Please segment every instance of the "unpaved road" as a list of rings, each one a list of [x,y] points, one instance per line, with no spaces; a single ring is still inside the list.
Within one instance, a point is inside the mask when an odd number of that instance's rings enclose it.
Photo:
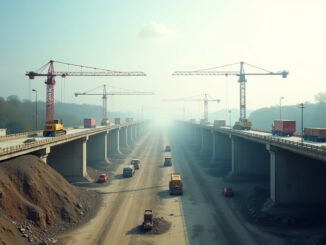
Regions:
[[[170,197],[168,194],[168,185],[169,175],[172,171],[172,168],[165,168],[162,166],[163,162],[163,151],[166,140],[166,135],[161,132],[152,132],[137,143],[130,155],[120,167],[115,171],[115,177],[110,185],[96,189],[104,194],[104,199],[101,207],[96,217],[80,228],[58,237],[65,244],[151,244],[186,244],[183,221],[180,206],[180,197]],[[155,217],[162,217],[167,221],[171,223],[171,228],[166,232],[160,235],[148,234],[144,234],[140,226],[143,220],[143,214],[145,209],[153,209]],[[123,166],[130,163],[131,158],[139,158],[141,161],[141,165],[132,178],[122,178],[122,171]]]
[[[96,189],[104,194],[104,198],[101,208],[96,217],[80,228],[63,235],[59,239],[65,244],[158,244],[166,245],[173,244],[207,245],[211,244],[232,245],[269,245],[284,244],[282,240],[262,232],[249,224],[242,218],[238,207],[233,200],[224,198],[221,194],[223,183],[221,179],[210,175],[197,163],[198,159],[191,149],[186,147],[186,143],[177,137],[177,131],[171,132],[169,139],[165,130],[156,130],[144,137],[134,148],[128,159],[115,171],[115,178],[110,185]],[[156,217],[162,217],[172,224],[167,232],[159,235],[145,234],[138,228],[143,219],[143,213],[145,209],[153,209]],[[169,174],[174,171],[180,172],[183,178],[184,186],[184,193],[182,197],[169,196],[168,189]],[[142,164],[140,168],[132,178],[123,178],[121,174],[123,165],[128,164],[131,158],[139,158]],[[163,149],[166,144],[172,145],[173,167],[163,167]]]

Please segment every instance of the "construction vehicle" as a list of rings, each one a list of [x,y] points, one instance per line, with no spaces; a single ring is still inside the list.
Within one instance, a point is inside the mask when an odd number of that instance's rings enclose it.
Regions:
[[[289,73],[288,71],[274,72],[243,62],[239,62],[237,63],[204,69],[191,71],[176,71],[171,75],[199,75],[210,76],[214,75],[219,76],[221,75],[226,77],[231,75],[239,77],[238,81],[240,86],[240,116],[239,121],[235,123],[233,129],[246,130],[244,129],[250,130],[252,125],[250,121],[246,117],[246,76],[250,75],[256,75],[260,76],[269,75],[281,75],[285,79]],[[240,71],[220,71],[215,69],[218,69],[235,65],[240,65]],[[259,70],[264,72],[244,72],[244,64]]]
[[[204,98],[195,98],[199,96],[195,96],[193,96],[185,98],[173,99],[166,99],[163,101],[179,101],[196,102],[204,102],[204,118],[200,120],[200,124],[207,124],[209,123],[208,118],[208,102],[215,102],[219,103],[220,101],[219,99],[215,99],[210,96],[209,95],[205,93],[206,94],[200,95],[200,96],[204,96]],[[194,120],[194,121],[190,121],[194,123],[195,123],[195,118],[190,120]]]
[[[306,141],[307,140],[315,142],[326,142],[326,128],[304,128],[304,133],[303,137]]]
[[[45,127],[44,134],[49,135],[54,135],[65,134],[66,132],[63,127],[62,122],[60,124],[58,120],[54,120],[54,93],[54,87],[56,83],[55,78],[56,76],[60,76],[64,78],[68,76],[146,76],[146,74],[142,72],[138,71],[126,72],[116,71],[105,69],[74,64],[63,62],[51,60],[50,61],[35,71],[30,71],[25,73],[25,75],[32,79],[39,76],[43,77],[47,77],[45,83],[47,85],[46,90],[46,115],[45,120],[46,122]],[[67,66],[67,71],[63,71],[55,72],[54,67],[54,63]],[[79,71],[73,71],[72,68],[77,68]],[[47,72],[43,71],[47,68]]]
[[[226,121],[224,120],[214,120],[214,125],[213,123],[214,127],[218,128],[219,127],[224,127],[226,125]]]
[[[272,135],[281,136],[291,136],[295,133],[296,129],[296,121],[290,120],[274,120],[272,127]]]
[[[252,123],[247,119],[241,119],[240,117],[239,121],[235,122],[234,126],[231,128],[238,130],[250,130],[252,125]]]
[[[144,218],[143,225],[143,229],[147,231],[152,229],[153,227],[153,211],[149,209],[148,209],[144,211]]]
[[[66,133],[66,129],[65,131],[64,127],[62,123],[62,120],[54,120],[52,121],[47,121],[45,124],[43,132],[43,136],[46,137],[55,137],[61,135],[65,135]]]
[[[173,173],[172,172],[171,177],[169,184],[169,191],[170,195],[183,195],[183,186],[181,178],[181,175],[178,173]]]
[[[152,92],[147,92],[133,91],[128,89],[113,87],[109,86],[109,87],[121,90],[123,90],[124,91],[108,92],[107,92],[105,83],[104,85],[99,86],[88,91],[81,93],[75,93],[75,97],[82,95],[94,95],[98,96],[98,95],[102,96],[102,105],[103,103],[102,112],[102,118],[101,125],[104,126],[108,126],[111,124],[108,118],[107,112],[108,104],[107,96],[112,95],[154,95],[154,93]],[[93,93],[91,92],[95,90],[103,86],[103,92],[101,93]],[[120,124],[121,122],[120,118],[116,118],[115,123],[116,124]]]
[[[84,128],[96,128],[96,120],[93,118],[85,118],[84,121]]]
[[[164,155],[164,164],[162,165],[167,166],[172,166],[172,156],[170,152],[166,152]]]

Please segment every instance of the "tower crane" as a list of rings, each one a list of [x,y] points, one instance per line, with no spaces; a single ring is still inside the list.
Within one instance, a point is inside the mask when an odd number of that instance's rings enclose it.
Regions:
[[[110,96],[119,95],[154,95],[154,93],[152,92],[148,92],[132,91],[130,90],[122,92],[123,91],[117,92],[107,92],[105,83],[103,86],[103,92],[101,93],[90,93],[90,91],[81,93],[75,93],[75,96],[88,95],[102,96],[103,107],[101,108],[103,109],[102,114],[102,118],[101,125],[108,125],[109,123],[107,113],[107,104],[108,104],[107,100],[107,96],[112,95]],[[94,89],[91,90],[94,90],[98,88],[98,87]],[[128,89],[123,89],[126,90]]]
[[[47,87],[46,88],[46,121],[43,133],[43,136],[54,136],[62,134],[66,134],[66,130],[63,127],[63,123],[59,120],[54,120],[54,87],[56,83],[55,78],[56,76],[60,76],[64,78],[68,76],[146,76],[146,74],[140,71],[132,71],[128,72],[116,71],[107,69],[103,69],[94,67],[79,65],[63,62],[51,60],[50,61],[38,69],[34,71],[29,71],[24,74],[30,78],[28,79],[33,79],[36,77],[46,77],[45,83]],[[54,66],[55,62],[57,64],[65,65],[68,67],[66,71],[55,71]],[[69,71],[70,67],[78,68],[81,71]]]
[[[273,72],[241,61],[237,63],[204,69],[191,71],[176,71],[171,75],[193,75],[216,76],[221,75],[228,76],[230,75],[239,77],[238,81],[240,86],[240,117],[238,122],[236,122],[233,128],[242,130],[251,128],[251,123],[246,117],[246,76],[259,75],[257,76],[274,75],[281,75],[285,79],[289,73],[287,71]],[[227,67],[235,65],[240,65],[240,71],[220,71],[215,69]],[[245,65],[252,67],[262,71],[263,72],[249,72],[245,73],[244,66]]]
[[[214,99],[210,97],[206,92],[204,95],[203,93],[204,98],[196,98],[190,97],[186,98],[172,99],[167,99],[163,101],[184,101],[193,102],[197,101],[200,102],[204,102],[204,123],[208,123],[208,102],[215,102],[219,103],[221,101],[218,99]]]

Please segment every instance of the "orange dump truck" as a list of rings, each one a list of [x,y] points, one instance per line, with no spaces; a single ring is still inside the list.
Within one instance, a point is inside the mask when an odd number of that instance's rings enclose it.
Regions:
[[[170,195],[182,195],[183,193],[183,186],[181,176],[179,173],[173,173],[172,172],[171,177],[169,184],[169,191]]]

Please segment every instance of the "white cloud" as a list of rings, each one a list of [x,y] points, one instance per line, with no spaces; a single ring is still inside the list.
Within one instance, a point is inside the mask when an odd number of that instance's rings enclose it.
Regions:
[[[151,38],[166,37],[170,37],[174,35],[173,31],[168,28],[164,25],[160,23],[156,22],[149,22],[151,23],[144,24],[138,33],[138,37],[143,38]]]

